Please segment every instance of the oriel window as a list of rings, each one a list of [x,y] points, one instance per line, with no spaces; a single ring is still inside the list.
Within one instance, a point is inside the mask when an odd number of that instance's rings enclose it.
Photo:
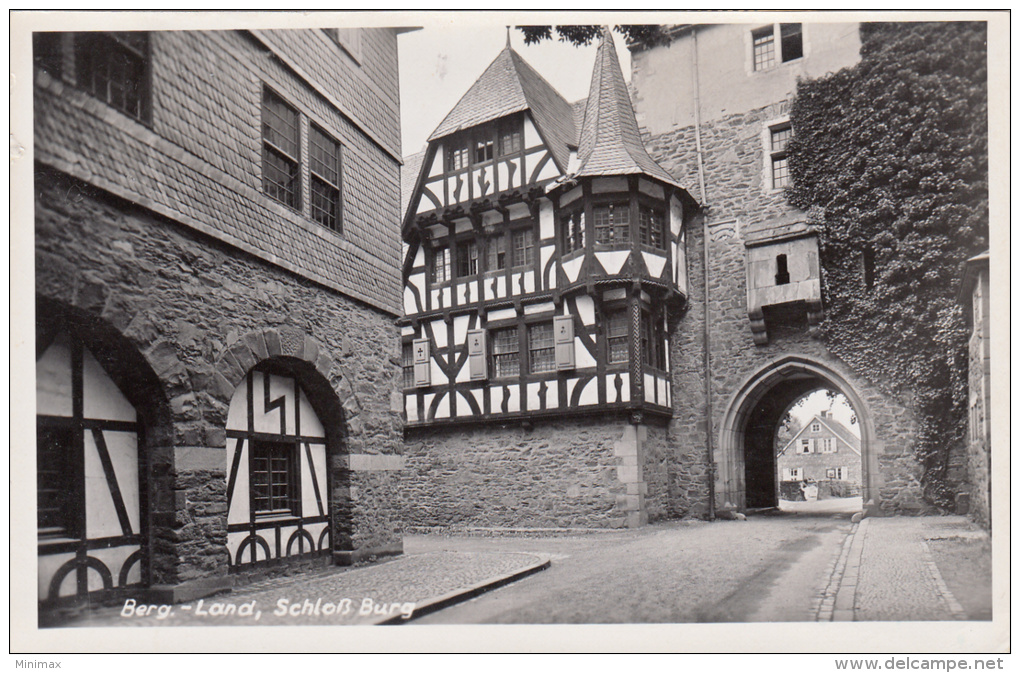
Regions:
[[[647,207],[642,206],[639,211],[639,231],[640,243],[658,249],[665,249],[666,236],[665,235],[665,219],[661,212]]]
[[[270,197],[295,209],[300,209],[300,129],[298,113],[268,88],[263,88],[262,122],[263,152],[263,189]]]
[[[567,253],[583,249],[585,245],[585,217],[583,209],[560,217],[560,226],[562,247],[563,253]]]
[[[627,363],[629,359],[629,351],[630,321],[628,317],[629,311],[625,309],[613,311],[608,314],[606,328],[608,360],[611,364]]]

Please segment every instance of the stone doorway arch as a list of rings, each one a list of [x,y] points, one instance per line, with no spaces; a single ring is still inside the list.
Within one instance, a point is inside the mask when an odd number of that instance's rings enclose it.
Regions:
[[[879,448],[871,413],[858,391],[843,375],[824,362],[803,355],[789,355],[774,360],[747,378],[728,401],[719,431],[715,496],[717,508],[734,508],[739,510],[776,505],[775,474],[776,464],[773,447],[774,430],[793,402],[815,389],[828,389],[843,394],[856,414],[861,434],[862,498],[869,513],[878,513],[879,473],[876,456]]]

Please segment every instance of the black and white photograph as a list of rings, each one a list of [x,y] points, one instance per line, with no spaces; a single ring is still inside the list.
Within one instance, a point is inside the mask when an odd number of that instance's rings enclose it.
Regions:
[[[971,669],[1004,667],[980,653],[1009,653],[1009,17],[1007,12],[44,12],[11,14],[11,537],[11,655],[18,666],[86,652],[533,652],[860,653],[817,659],[826,668],[931,668],[952,652]],[[875,653],[931,653],[902,663]]]

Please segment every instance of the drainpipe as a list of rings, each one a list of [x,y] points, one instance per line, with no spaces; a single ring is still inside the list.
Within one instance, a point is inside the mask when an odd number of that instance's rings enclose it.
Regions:
[[[704,323],[705,416],[706,432],[706,454],[708,478],[708,518],[713,521],[716,517],[715,489],[716,471],[713,441],[712,373],[710,347],[709,262],[709,226],[706,214],[708,209],[706,192],[701,134],[699,70],[698,57],[697,26],[692,24],[692,71],[694,98],[694,122],[699,186],[702,215],[704,219],[703,258],[705,310]]]

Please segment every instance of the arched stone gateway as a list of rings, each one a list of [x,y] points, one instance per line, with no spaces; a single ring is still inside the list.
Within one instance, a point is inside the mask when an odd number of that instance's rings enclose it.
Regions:
[[[876,458],[881,449],[871,412],[858,391],[844,376],[825,363],[800,355],[789,355],[775,360],[746,379],[729,400],[719,432],[715,499],[717,507],[743,509],[777,505],[775,462],[773,443],[775,429],[792,404],[805,394],[817,389],[829,389],[844,395],[854,410],[861,431],[862,487],[863,500],[870,513],[879,513],[879,489],[880,477]]]

